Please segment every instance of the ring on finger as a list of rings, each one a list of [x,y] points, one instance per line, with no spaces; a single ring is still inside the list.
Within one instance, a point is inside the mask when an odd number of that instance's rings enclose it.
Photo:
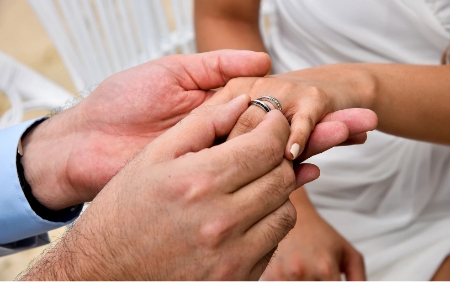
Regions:
[[[280,102],[275,98],[269,95],[265,95],[265,96],[260,97],[256,100],[265,101],[267,101],[271,103],[278,108],[278,110],[282,111],[282,107]]]
[[[271,108],[265,103],[261,101],[257,100],[252,100],[250,103],[250,105],[255,105],[259,107],[265,111],[266,113],[270,112]]]

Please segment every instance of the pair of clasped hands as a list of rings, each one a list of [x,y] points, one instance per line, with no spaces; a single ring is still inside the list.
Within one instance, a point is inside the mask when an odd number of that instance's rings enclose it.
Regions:
[[[33,190],[33,195],[48,208],[57,210],[88,201],[92,202],[67,235],[28,272],[24,279],[105,280],[176,280],[180,279],[197,280],[238,280],[257,279],[262,275],[278,244],[293,227],[296,221],[296,211],[288,197],[293,191],[320,176],[318,168],[301,162],[334,146],[364,143],[366,132],[376,127],[377,119],[373,111],[362,109],[341,110],[331,102],[323,103],[324,94],[291,73],[266,77],[272,64],[267,53],[225,50],[201,54],[168,56],[115,74],[100,84],[92,94],[75,106],[40,124],[23,138],[25,175]],[[273,110],[267,113],[255,106],[249,106],[250,101],[264,95],[271,95],[280,101],[284,111]],[[293,144],[298,144],[298,156],[292,155]]]

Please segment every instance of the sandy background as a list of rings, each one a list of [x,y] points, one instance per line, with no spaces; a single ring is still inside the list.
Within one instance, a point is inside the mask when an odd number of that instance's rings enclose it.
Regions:
[[[75,94],[75,89],[70,79],[69,75],[49,38],[31,8],[25,0],[0,0],[0,51],[6,53],[57,83],[71,92]],[[32,259],[40,254],[45,247],[25,251],[17,254],[4,257],[0,257],[0,280],[13,280],[20,272],[26,268]],[[0,93],[0,113],[2,113],[9,107],[9,103],[1,91]],[[65,229],[61,228],[50,233],[53,240],[61,235]],[[29,113],[24,118],[29,119],[46,113],[42,111]]]

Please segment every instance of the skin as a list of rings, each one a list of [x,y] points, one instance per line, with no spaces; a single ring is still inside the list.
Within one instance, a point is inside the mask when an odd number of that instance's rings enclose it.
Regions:
[[[250,98],[245,95],[224,105],[207,107],[196,110],[180,123],[151,143],[115,176],[94,200],[69,233],[59,244],[42,258],[22,279],[29,280],[172,280],[237,280],[257,279],[263,272],[273,249],[294,225],[296,213],[288,198],[290,193],[297,187],[296,178],[290,162],[283,158],[283,152],[289,133],[288,123],[282,114],[275,112],[268,114],[253,132],[209,149],[217,138],[223,138],[231,129],[239,116],[247,107]],[[172,150],[189,154],[164,162],[165,157],[159,153],[168,146]],[[182,137],[195,131],[196,135],[186,141]]]
[[[274,111],[262,117],[263,121],[251,133],[242,135],[228,142],[209,148],[229,135],[238,118],[248,107],[250,96],[244,95],[226,104],[210,105],[205,104],[191,111],[214,93],[207,89],[221,86],[234,76],[264,75],[271,66],[267,54],[236,51],[222,51],[205,54],[166,57],[119,73],[106,80],[87,98],[79,104],[39,125],[23,139],[25,173],[35,197],[48,207],[56,210],[82,202],[93,200],[86,211],[59,244],[48,252],[22,279],[31,280],[162,279],[257,279],[263,272],[277,244],[294,225],[296,214],[288,198],[294,189],[318,177],[317,167],[305,164],[292,168],[292,163],[282,157],[289,134],[288,122],[281,113]],[[372,112],[355,109],[327,116],[311,135],[309,154],[319,153],[346,140],[355,131],[371,130],[366,121],[367,117],[377,118]]]
[[[362,255],[358,252],[336,231],[319,216],[311,202],[309,201],[305,191],[302,187],[291,193],[290,200],[296,206],[303,206],[302,211],[297,213],[297,221],[295,227],[279,245],[277,251],[262,278],[264,280],[295,280],[301,277],[305,280],[327,280],[341,280],[341,272],[345,273],[348,280],[360,280],[365,277],[364,268],[364,261]],[[302,238],[302,240],[295,240],[295,238]],[[320,241],[320,245],[316,244]]]
[[[42,123],[22,140],[24,155],[22,159],[26,179],[33,189],[33,195],[44,205],[55,210],[92,200],[105,184],[140,151],[155,138],[174,125],[213,94],[209,89],[221,87],[232,78],[239,76],[262,76],[268,72],[271,62],[265,53],[226,51],[199,55],[165,57],[118,73],[108,78],[97,87],[93,93],[76,106]],[[41,166],[33,165],[40,162]]]
[[[270,68],[270,59],[266,54],[246,51],[228,51],[182,56],[177,55],[162,58],[118,73],[108,78],[98,86],[94,92],[76,106],[42,123],[23,138],[22,143],[24,155],[22,159],[26,179],[31,186],[33,194],[42,204],[51,209],[57,210],[92,200],[110,179],[119,171],[141,150],[158,136],[174,125],[194,109],[212,97],[214,93],[208,89],[220,87],[237,76],[263,76]],[[348,133],[349,116],[366,131],[373,128],[364,120],[367,116],[364,111],[347,111],[333,122],[344,122],[336,128],[336,124],[326,124],[317,131],[315,140],[321,140],[331,130],[346,140]],[[339,143],[332,140],[327,143],[318,143],[315,153],[331,148]],[[218,97],[214,103],[219,104],[225,103],[233,99],[232,95]],[[180,152],[167,152],[167,159],[179,156]],[[43,164],[36,167],[36,163]]]
[[[293,144],[299,144],[300,148],[299,160],[305,160],[305,152],[308,148],[308,135],[326,115],[343,109],[354,108],[364,108],[372,110],[378,115],[379,120],[377,129],[398,136],[424,141],[450,145],[450,129],[447,124],[450,119],[448,108],[450,101],[450,79],[450,66],[432,66],[381,64],[338,64],[312,68],[264,78],[237,79],[230,82],[221,94],[225,100],[234,96],[238,89],[247,93],[254,99],[269,93],[280,101],[283,107],[283,111],[291,124],[291,133],[284,155],[289,159],[296,158],[291,152]],[[225,48],[266,51],[258,28],[260,0],[241,1],[237,0],[219,0],[215,1],[195,0],[195,25],[198,50],[202,52]],[[241,117],[232,134],[250,131],[260,120],[258,109],[251,107]],[[332,241],[340,242],[341,253],[348,249],[348,243],[339,240],[340,235],[335,232],[328,232],[328,238]],[[343,260],[316,241],[315,246],[324,253],[328,252],[327,256],[337,258],[333,265],[342,265]],[[296,279],[320,279],[320,276],[304,276],[304,265],[300,265]],[[276,273],[285,273],[278,276],[271,276],[282,280],[289,276],[289,267],[283,269],[272,267]],[[364,142],[365,134],[352,136],[348,139],[356,143]],[[286,242],[296,245],[302,237],[289,236]],[[308,207],[296,205],[298,214],[310,213]],[[311,220],[316,217],[311,216],[309,221],[306,217],[301,224],[316,226]],[[299,250],[297,258],[291,253],[285,254],[293,259],[302,260],[302,255]],[[354,263],[358,273],[363,273],[362,265]],[[315,264],[307,273],[319,273]],[[357,251],[351,251],[354,255],[349,261],[357,261]],[[339,269],[334,267],[335,271],[329,277],[338,277]],[[343,269],[348,279],[354,276]],[[305,195],[296,196],[304,198],[303,203],[307,200]],[[283,257],[283,253],[279,252],[277,257]],[[363,279],[362,275],[354,279]]]

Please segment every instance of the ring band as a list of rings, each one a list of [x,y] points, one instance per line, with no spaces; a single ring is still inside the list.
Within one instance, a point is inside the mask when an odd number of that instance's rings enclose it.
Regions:
[[[271,108],[266,104],[265,103],[258,100],[252,100],[250,103],[251,105],[255,105],[259,107],[265,111],[266,113],[270,112]]]
[[[282,107],[280,102],[275,98],[271,96],[267,95],[263,96],[257,99],[257,100],[264,101],[268,101],[275,105],[278,109],[278,110],[282,111]]]

